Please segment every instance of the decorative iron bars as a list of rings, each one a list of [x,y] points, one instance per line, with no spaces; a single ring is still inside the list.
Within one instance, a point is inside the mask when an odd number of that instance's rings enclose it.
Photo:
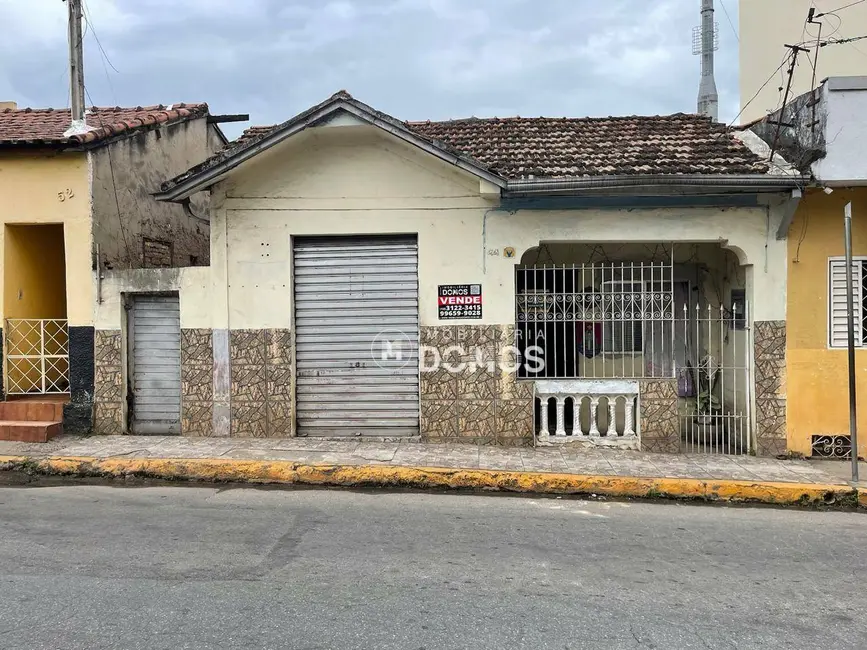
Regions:
[[[65,393],[69,391],[69,352],[68,321],[64,319],[7,319],[5,334],[5,363],[6,393],[11,394],[48,394]]]
[[[750,419],[751,403],[751,388],[749,366],[751,338],[747,303],[733,303],[731,308],[706,304],[682,305],[676,327],[675,361],[677,368],[677,389],[682,448],[685,453],[743,454],[749,452],[752,447]]]
[[[811,453],[812,457],[843,459],[851,459],[851,439],[849,435],[813,435],[811,441]]]
[[[521,359],[518,370],[519,378],[544,379],[592,378],[647,378],[674,377],[675,368],[672,359],[675,320],[673,266],[669,263],[647,262],[624,262],[520,268],[516,269],[516,343]]]

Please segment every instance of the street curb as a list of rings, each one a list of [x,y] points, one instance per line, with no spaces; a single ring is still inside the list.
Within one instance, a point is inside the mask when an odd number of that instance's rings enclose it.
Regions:
[[[190,459],[55,457],[0,456],[0,471],[25,473],[35,475],[86,478],[116,478],[135,477],[178,481],[223,482],[365,488],[372,487],[447,490],[484,490],[536,494],[581,495],[640,498],[659,498],[782,505],[853,507],[867,508],[867,490],[856,490],[846,485],[701,479],[648,478],[476,469],[462,469],[376,465],[313,465],[287,461],[212,459]]]

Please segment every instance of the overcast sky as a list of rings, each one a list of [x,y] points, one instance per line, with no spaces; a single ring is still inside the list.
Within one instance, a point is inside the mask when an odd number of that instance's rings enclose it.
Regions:
[[[692,27],[698,24],[700,0],[315,0],[86,0],[85,73],[89,105],[137,105],[205,100],[215,113],[250,113],[252,125],[283,121],[343,88],[361,100],[400,119],[444,119],[471,116],[569,116],[695,112],[699,74],[699,58],[692,55]],[[20,106],[68,107],[66,4],[60,0],[0,0],[0,100],[16,100]],[[716,77],[720,95],[720,120],[730,121],[738,111],[736,35],[722,10],[722,2],[737,27],[737,0],[716,0],[720,39]],[[223,125],[232,138],[244,125]]]

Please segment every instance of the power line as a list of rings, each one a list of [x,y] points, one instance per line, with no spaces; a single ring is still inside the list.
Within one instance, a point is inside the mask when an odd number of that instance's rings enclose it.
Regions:
[[[824,47],[828,45],[833,45],[849,43],[865,39],[867,39],[867,35],[863,35],[861,36],[853,37],[849,38],[835,39],[830,39],[823,41],[819,43],[820,47]]]
[[[105,145],[105,149],[108,157],[113,192],[115,200],[116,212],[121,233],[131,269],[133,262],[132,251],[129,246],[120,206],[111,152],[111,148],[112,144],[110,142]],[[96,115],[101,127],[106,127],[99,112],[85,86],[85,92],[93,107]],[[98,264],[101,264],[101,260],[98,260]],[[98,268],[98,272],[101,272],[101,268]]]
[[[831,14],[853,6],[861,4],[867,0],[857,0],[841,7],[819,14],[815,17],[820,17],[827,14]]]
[[[82,6],[85,14],[85,28],[89,27],[92,33],[100,51],[104,59],[108,64],[116,73],[120,74],[120,71],[113,65],[103,47],[96,33],[86,2],[82,2]]]
[[[729,24],[730,25],[738,43],[740,42],[739,35],[737,30],[726,8],[724,0],[720,0],[721,6]]]
[[[771,74],[756,92],[749,101],[746,102],[739,113],[736,115],[728,126],[731,127],[758,96],[776,75],[786,64],[790,57],[790,53],[787,53],[779,65]]]

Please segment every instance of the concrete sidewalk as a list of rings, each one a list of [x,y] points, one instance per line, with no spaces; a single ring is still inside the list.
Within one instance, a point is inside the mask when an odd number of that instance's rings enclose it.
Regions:
[[[131,436],[80,437],[61,436],[45,444],[0,442],[0,462],[5,469],[23,469],[37,473],[94,476],[140,475],[154,478],[331,485],[400,487],[474,488],[543,493],[595,493],[613,496],[663,496],[774,503],[823,503],[858,500],[855,490],[847,483],[849,464],[733,456],[662,454],[597,448],[553,447],[519,448],[409,442],[336,441],[305,438],[256,439]],[[867,505],[867,490],[860,498]]]

